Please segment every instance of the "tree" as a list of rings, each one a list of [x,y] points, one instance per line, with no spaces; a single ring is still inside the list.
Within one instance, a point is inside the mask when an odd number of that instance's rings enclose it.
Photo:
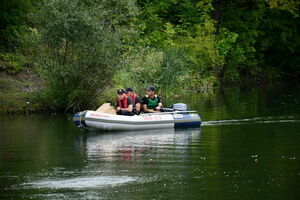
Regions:
[[[298,17],[299,16],[300,2],[296,0],[266,0],[267,2],[270,6],[272,8],[283,10],[289,11],[292,14],[296,17]]]
[[[129,39],[133,30],[132,22],[137,11],[133,1],[123,0],[112,1],[108,0],[97,1],[87,0],[83,1],[77,0],[46,0],[42,5],[38,11],[33,15],[33,19],[36,29],[32,29],[31,37],[33,38],[32,48],[36,63],[38,67],[38,71],[45,83],[45,88],[40,91],[38,96],[44,104],[45,108],[55,110],[80,110],[91,106],[95,97],[111,84],[110,80],[119,66],[119,64],[122,59],[122,52],[126,43]]]
[[[32,12],[34,10],[35,6],[35,5],[34,1],[30,0],[1,0],[0,7],[0,45],[10,49],[16,48],[20,44],[19,40],[22,35],[26,33],[28,20],[27,19],[28,13]]]

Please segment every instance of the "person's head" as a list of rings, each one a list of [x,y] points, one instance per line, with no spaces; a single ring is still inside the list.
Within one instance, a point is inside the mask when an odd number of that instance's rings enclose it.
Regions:
[[[118,89],[120,90],[117,90],[118,99],[123,100],[126,95],[125,91],[122,89]]]
[[[131,88],[127,88],[125,91],[128,96],[132,96],[133,92],[133,89]]]
[[[148,96],[153,96],[155,93],[155,88],[151,85],[150,84],[147,88],[147,92],[146,92]]]

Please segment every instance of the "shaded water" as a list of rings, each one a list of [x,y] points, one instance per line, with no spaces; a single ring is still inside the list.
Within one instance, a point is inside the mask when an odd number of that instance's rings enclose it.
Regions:
[[[243,90],[235,89],[212,96],[193,95],[168,101],[166,105],[175,102],[189,102],[191,109],[196,109],[204,121],[201,129],[195,129],[177,130],[171,129],[125,132],[89,132],[81,131],[72,125],[70,117],[53,115],[45,116],[40,115],[24,116],[1,116],[0,139],[0,199],[185,199],[300,199],[299,187],[300,183],[300,95],[299,88],[283,87],[273,87],[275,88]]]

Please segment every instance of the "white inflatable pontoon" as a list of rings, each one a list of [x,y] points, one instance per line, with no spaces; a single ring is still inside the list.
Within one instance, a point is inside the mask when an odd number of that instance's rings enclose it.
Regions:
[[[93,111],[83,111],[74,115],[73,120],[74,124],[78,127],[83,127],[89,129],[114,130],[135,130],[154,129],[167,128],[180,127],[184,128],[191,127],[201,127],[201,120],[198,114],[193,111],[176,111],[170,112],[150,113],[138,115],[130,116],[120,115],[116,115],[99,112]]]

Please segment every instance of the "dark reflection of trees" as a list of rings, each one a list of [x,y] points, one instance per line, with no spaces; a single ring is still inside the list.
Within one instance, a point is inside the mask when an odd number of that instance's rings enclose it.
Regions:
[[[80,146],[79,131],[71,122],[66,116],[55,116],[51,115],[47,116],[39,115],[22,116],[0,116],[1,123],[0,130],[0,194],[0,198],[4,197],[17,199],[24,198],[24,195],[28,197],[27,190],[19,190],[22,184],[32,180],[38,180],[41,178],[52,178],[72,175],[74,170],[81,170],[85,165],[86,155]]]
[[[74,166],[79,167],[84,165],[84,154],[80,153],[81,148],[78,148],[76,142],[78,139],[78,131],[65,116],[51,116],[33,115],[28,117],[22,116],[1,116],[1,120],[4,125],[0,127],[1,131],[0,160],[1,172],[3,173],[7,172],[12,173],[14,172],[19,173],[27,173],[50,169],[54,167],[70,167]]]
[[[294,115],[299,115],[299,107],[300,91],[298,87],[284,86],[280,86],[273,86],[257,88],[251,88],[239,87],[228,89],[221,91],[217,91],[213,94],[204,94],[200,93],[190,94],[182,94],[175,98],[168,98],[164,99],[164,105],[168,106],[174,103],[181,102],[187,103],[192,110],[197,110],[200,116],[203,121],[233,119],[241,119],[259,117],[266,117],[290,115],[291,113]]]

